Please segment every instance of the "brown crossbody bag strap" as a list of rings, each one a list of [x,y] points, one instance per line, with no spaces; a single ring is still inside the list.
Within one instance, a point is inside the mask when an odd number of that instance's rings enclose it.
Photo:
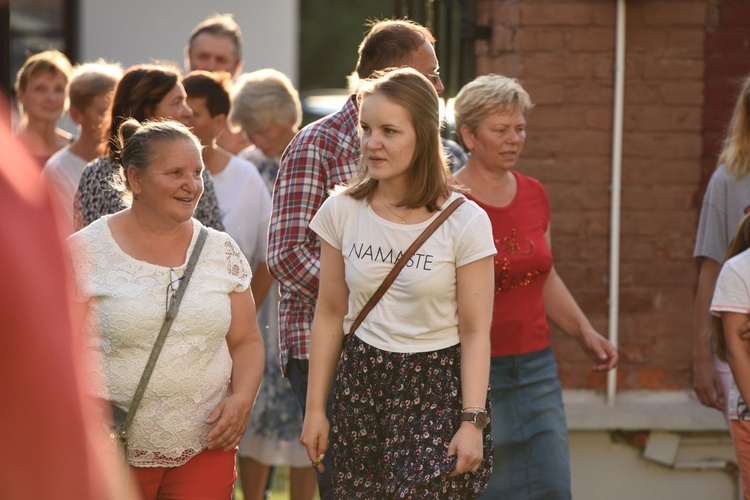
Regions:
[[[352,336],[368,314],[375,306],[383,296],[413,255],[438,228],[460,205],[466,201],[466,198],[460,197],[454,201],[446,208],[441,213],[419,236],[399,259],[392,269],[378,288],[365,305],[355,320],[350,329],[344,338],[344,344]]]

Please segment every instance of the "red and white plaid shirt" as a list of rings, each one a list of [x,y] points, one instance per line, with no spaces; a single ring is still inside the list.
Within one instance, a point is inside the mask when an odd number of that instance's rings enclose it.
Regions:
[[[270,223],[267,262],[270,272],[280,282],[279,327],[281,368],[285,371],[289,359],[309,360],[310,334],[318,294],[319,278],[320,243],[316,234],[309,228],[309,224],[328,194],[328,190],[341,183],[348,181],[355,171],[359,156],[358,113],[355,96],[351,96],[341,110],[306,127],[296,135],[282,156],[273,194],[273,207]]]

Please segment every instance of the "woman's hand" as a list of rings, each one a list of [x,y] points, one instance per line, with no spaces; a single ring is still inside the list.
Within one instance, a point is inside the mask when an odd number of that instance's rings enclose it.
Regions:
[[[313,412],[307,411],[304,421],[300,441],[305,447],[312,464],[321,474],[325,469],[321,462],[325,453],[328,448],[328,440],[330,429],[330,424],[324,412]]]
[[[448,452],[448,456],[458,455],[456,467],[448,476],[452,477],[469,472],[473,473],[477,471],[483,459],[483,431],[479,429],[471,422],[462,422],[461,426],[452,439],[449,445]]]
[[[209,415],[206,424],[210,425],[217,424],[210,432],[208,436],[208,449],[222,449],[226,451],[234,449],[239,443],[242,438],[245,431],[252,406],[252,401],[249,401],[236,394],[232,394],[223,399]]]
[[[579,343],[586,354],[595,361],[594,371],[605,371],[610,370],[616,366],[618,361],[618,352],[611,343],[592,328],[585,328],[579,339]]]

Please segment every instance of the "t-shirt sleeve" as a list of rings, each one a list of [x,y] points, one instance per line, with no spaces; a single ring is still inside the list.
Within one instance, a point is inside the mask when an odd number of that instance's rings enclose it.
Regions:
[[[224,233],[219,233],[225,237],[224,246],[227,270],[227,276],[230,282],[230,291],[243,292],[249,287],[252,276],[250,265],[237,244],[232,238]]]
[[[735,262],[729,260],[722,268],[716,286],[710,309],[712,313],[717,314],[723,312],[731,312],[746,313],[750,312],[750,293],[748,289],[748,284],[737,267]]]
[[[705,257],[710,258],[717,262],[722,262],[730,237],[727,233],[727,204],[725,178],[718,169],[712,176],[706,191],[701,209],[694,251],[694,258]]]
[[[491,224],[488,216],[482,209],[472,203],[472,207],[476,212],[472,218],[465,225],[463,230],[457,240],[458,244],[456,252],[456,267],[460,267],[485,257],[493,255],[497,253],[493,238]]]
[[[339,197],[344,195],[333,195],[326,199],[310,223],[310,228],[322,239],[335,248],[341,250],[342,246],[341,235],[337,223],[340,216],[339,211],[343,209]]]

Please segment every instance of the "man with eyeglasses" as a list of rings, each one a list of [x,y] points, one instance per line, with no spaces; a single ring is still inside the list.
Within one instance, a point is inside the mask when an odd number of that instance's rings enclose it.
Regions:
[[[354,174],[359,156],[358,115],[356,95],[352,95],[339,111],[306,127],[296,136],[283,154],[273,195],[273,210],[269,228],[268,265],[273,276],[280,281],[279,325],[281,365],[290,382],[304,414],[306,401],[311,327],[318,293],[319,279],[320,242],[316,234],[307,227],[333,186],[350,180]],[[381,20],[373,23],[370,30],[360,45],[356,71],[360,79],[368,78],[376,71],[396,67],[409,66],[424,74],[440,93],[444,90],[439,74],[439,67],[434,47],[435,39],[427,28],[409,20]],[[326,472],[317,474],[321,500],[333,498],[330,456],[325,456],[322,461]],[[466,156],[459,146],[454,143],[457,155]],[[330,398],[327,411],[330,421],[331,405]],[[445,148],[447,154],[452,154],[452,148]]]

